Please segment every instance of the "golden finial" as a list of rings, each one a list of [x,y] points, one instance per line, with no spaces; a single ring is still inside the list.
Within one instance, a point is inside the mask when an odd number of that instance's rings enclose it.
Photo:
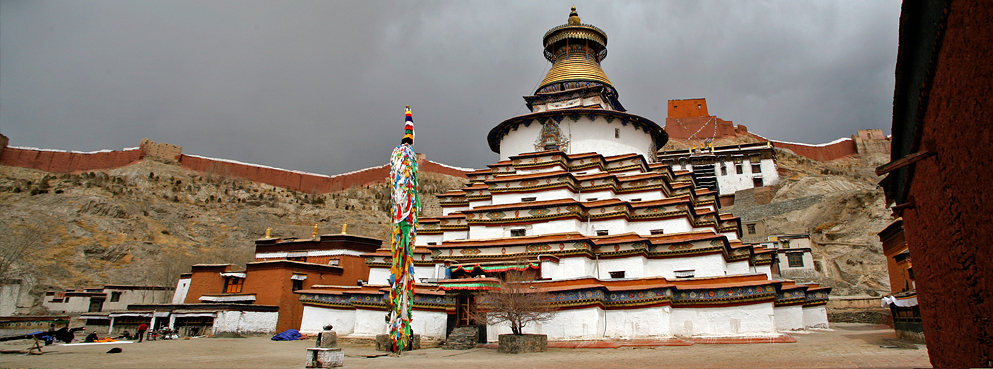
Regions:
[[[577,25],[581,24],[581,22],[580,17],[579,17],[575,6],[572,6],[570,16],[569,14],[568,23],[570,25]]]
[[[347,223],[344,223],[342,227],[341,234],[347,234]]]
[[[272,228],[271,227],[267,227],[265,233],[265,238],[271,238],[271,232]]]
[[[316,238],[315,239],[318,237],[318,225],[316,222],[314,225],[312,236],[312,238]]]

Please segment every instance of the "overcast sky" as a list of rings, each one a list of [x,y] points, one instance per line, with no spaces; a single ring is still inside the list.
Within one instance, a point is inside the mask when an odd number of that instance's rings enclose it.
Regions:
[[[385,163],[403,135],[403,106],[411,105],[416,131],[415,150],[440,163],[481,169],[499,158],[487,148],[486,133],[503,120],[526,112],[522,96],[531,95],[550,65],[542,56],[541,38],[548,29],[566,22],[571,5],[575,5],[583,21],[607,32],[609,53],[602,65],[628,111],[665,125],[667,100],[706,97],[711,114],[747,126],[750,131],[772,139],[810,143],[828,142],[867,127],[890,131],[900,2],[896,1],[764,2],[753,1],[539,2],[434,1],[430,2],[338,1],[125,1],[0,1],[0,132],[10,138],[10,145],[80,151],[136,147],[142,138],[179,145],[185,153],[332,175]]]

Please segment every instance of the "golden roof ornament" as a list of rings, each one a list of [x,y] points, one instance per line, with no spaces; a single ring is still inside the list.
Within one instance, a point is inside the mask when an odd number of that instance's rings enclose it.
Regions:
[[[347,234],[347,223],[344,223],[342,227],[341,234],[343,235]]]
[[[318,225],[319,224],[315,223],[313,229],[312,238],[315,238],[315,240],[318,236]]]
[[[267,227],[265,231],[265,238],[271,238],[271,232],[272,228],[271,227]]]
[[[577,25],[581,24],[581,20],[577,13],[576,8],[577,7],[573,6],[571,8],[571,13],[569,14],[568,23],[570,25]]]

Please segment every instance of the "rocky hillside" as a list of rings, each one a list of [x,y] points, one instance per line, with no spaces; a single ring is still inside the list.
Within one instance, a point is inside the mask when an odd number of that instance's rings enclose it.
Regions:
[[[389,201],[387,185],[382,183],[326,194],[308,194],[223,176],[189,171],[174,165],[146,160],[137,164],[108,171],[57,175],[28,169],[0,166],[0,259],[11,263],[0,263],[0,278],[20,278],[31,291],[37,298],[50,288],[72,288],[110,284],[174,286],[178,276],[195,263],[230,263],[242,265],[253,258],[254,240],[262,237],[269,226],[274,237],[310,237],[315,223],[322,234],[340,232],[342,224],[347,223],[349,233],[387,240],[390,232],[388,214]],[[433,195],[462,187],[466,179],[433,173],[421,173],[421,189],[425,216],[441,215],[437,200]],[[41,300],[35,300],[36,311]]]
[[[736,195],[736,205],[722,209],[742,218],[743,221],[763,221],[768,234],[792,234],[810,232],[814,259],[821,264],[820,276],[808,280],[835,287],[832,294],[877,296],[890,292],[885,259],[877,233],[893,221],[886,206],[883,191],[877,184],[882,179],[874,174],[874,168],[888,161],[887,155],[845,158],[826,163],[814,161],[794,154],[788,150],[775,149],[781,173],[780,185],[765,189],[741,191]],[[766,201],[755,201],[762,196],[766,196]],[[760,194],[763,190],[770,193]]]

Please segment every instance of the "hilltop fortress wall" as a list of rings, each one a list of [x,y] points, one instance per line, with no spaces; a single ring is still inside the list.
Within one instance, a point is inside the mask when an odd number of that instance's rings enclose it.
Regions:
[[[301,172],[182,154],[182,147],[166,143],[158,143],[143,138],[140,147],[122,150],[107,150],[96,152],[73,152],[11,147],[6,146],[7,136],[0,136],[0,165],[34,169],[54,173],[74,173],[87,171],[113,169],[133,164],[145,159],[151,159],[178,165],[198,172],[243,178],[252,181],[308,193],[325,193],[343,190],[353,187],[388,180],[390,167],[386,165],[368,168],[348,173],[330,176]],[[428,161],[422,153],[418,157],[419,169],[423,172],[431,172],[466,178],[468,171]]]
[[[717,139],[750,136],[761,141],[772,142],[773,146],[791,150],[796,154],[812,160],[826,162],[854,155],[879,154],[889,154],[889,140],[880,129],[860,130],[850,138],[845,138],[824,144],[805,144],[771,140],[748,131],[746,126],[738,125],[709,114],[706,99],[703,98],[668,100],[668,115],[664,129],[672,140],[701,141],[710,138]]]

